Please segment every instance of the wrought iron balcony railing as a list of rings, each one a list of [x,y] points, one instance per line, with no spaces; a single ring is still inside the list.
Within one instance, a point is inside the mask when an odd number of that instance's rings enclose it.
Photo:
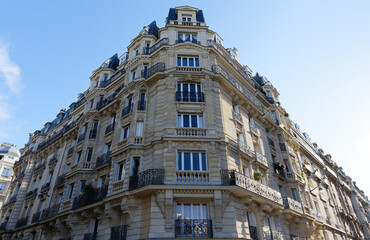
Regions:
[[[176,94],[176,101],[181,102],[204,102],[204,93],[202,92],[183,92],[177,91]]]
[[[245,189],[272,201],[279,204],[283,205],[283,201],[280,193],[277,191],[265,185],[251,179],[233,170],[221,170],[221,175],[222,185],[233,185],[241,187]]]
[[[128,226],[126,225],[123,225],[119,226],[111,228],[111,233],[110,240],[126,240],[127,236],[127,230]]]
[[[281,177],[285,179],[286,178],[284,168],[280,167],[277,163],[274,163],[274,167],[275,173],[276,173]]]
[[[36,188],[26,193],[25,197],[27,198],[32,196],[36,196],[38,191],[38,189]]]
[[[65,178],[65,174],[61,174],[63,175],[58,176],[55,183],[54,187],[60,186],[60,185],[64,184],[66,180]]]
[[[149,185],[163,185],[164,183],[164,178],[165,170],[163,169],[149,169],[142,172],[135,176],[131,176],[130,179],[129,190],[133,190],[139,188]]]
[[[284,197],[283,200],[284,205],[284,209],[290,209],[298,212],[302,214],[303,214],[304,210],[303,211],[303,207],[301,203],[295,200],[288,197]]]
[[[94,233],[88,233],[84,234],[83,240],[96,240],[97,236],[97,232],[92,232]]]
[[[59,213],[60,203],[58,204],[56,204],[48,208],[43,210],[41,214],[40,221],[43,221],[44,220],[52,217]]]
[[[150,77],[156,73],[158,72],[162,72],[166,70],[165,65],[165,63],[163,62],[159,62],[155,64],[149,68],[145,70],[142,70],[141,75],[141,77],[145,78],[149,78]]]
[[[34,223],[39,222],[41,214],[41,211],[37,211],[39,212],[34,213],[32,218],[31,223]]]
[[[86,192],[82,195],[79,196],[74,199],[73,205],[73,209],[77,209],[94,203],[99,201],[105,198],[107,194],[108,186],[106,186],[99,188],[95,188],[92,192],[86,193]]]
[[[105,131],[105,135],[106,134],[113,132],[115,127],[115,122],[112,123],[106,127]]]
[[[34,172],[35,172],[46,167],[44,166],[46,165],[45,162],[41,164],[39,164],[35,167]]]
[[[85,141],[86,136],[86,132],[82,133],[81,135],[79,135],[78,139],[77,143],[78,141],[78,143],[83,141],[84,139]]]
[[[213,237],[212,224],[212,220],[206,219],[176,219],[175,222],[175,237],[178,238],[211,238]]]
[[[110,151],[108,152],[103,154],[97,157],[95,168],[97,168],[107,163],[111,162],[111,158],[110,156],[111,152]]]
[[[49,183],[45,183],[41,188],[41,191],[48,191],[50,188],[50,182],[47,182]]]
[[[145,111],[146,107],[146,101],[138,101],[138,109],[137,110],[141,111]]]
[[[259,240],[257,227],[255,226],[249,226],[250,239],[251,238],[253,240]]]
[[[162,38],[161,40],[156,43],[151,47],[150,47],[148,51],[145,51],[145,54],[150,54],[157,50],[159,48],[164,45],[168,45],[169,43],[169,39],[167,38]]]
[[[133,104],[127,106],[122,110],[122,114],[121,117],[124,117],[132,112],[133,108]]]
[[[16,224],[16,228],[22,227],[27,225],[29,217],[28,216],[23,218],[22,218],[18,220]]]

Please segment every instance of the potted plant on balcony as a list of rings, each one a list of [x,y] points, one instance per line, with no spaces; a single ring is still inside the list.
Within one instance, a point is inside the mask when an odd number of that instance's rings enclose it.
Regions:
[[[285,169],[286,166],[282,163],[280,161],[276,161],[274,164],[275,168],[279,170],[281,170]]]
[[[305,173],[303,169],[301,172],[301,176],[304,182],[305,178]]]
[[[263,176],[261,172],[257,170],[257,171],[254,172],[253,176],[256,181],[261,181],[263,177]]]

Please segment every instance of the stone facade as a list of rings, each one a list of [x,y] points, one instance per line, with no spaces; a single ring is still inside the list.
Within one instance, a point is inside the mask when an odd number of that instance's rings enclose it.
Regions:
[[[311,142],[308,135],[300,132],[299,126],[291,121],[279,102],[279,94],[269,81],[257,74],[253,76],[249,68],[238,63],[237,49],[224,49],[222,39],[205,24],[202,10],[187,6],[170,9],[165,27],[159,29],[154,22],[143,29],[132,41],[123,56],[114,55],[93,72],[89,88],[66,110],[62,110],[54,121],[46,123],[43,129],[36,131],[31,137],[14,169],[17,174],[24,171],[24,178],[15,181],[20,190],[15,194],[13,184],[8,198],[15,198],[2,209],[2,239],[152,239],[213,238],[242,239],[369,239],[366,215],[368,201],[353,185],[351,179],[343,173],[328,155]]]

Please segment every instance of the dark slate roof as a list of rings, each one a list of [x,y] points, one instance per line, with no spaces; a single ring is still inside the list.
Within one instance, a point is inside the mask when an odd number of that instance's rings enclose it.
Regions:
[[[253,75],[253,79],[261,86],[264,86],[265,85],[265,81],[263,77],[264,76],[259,75],[258,71],[254,77]]]
[[[204,23],[205,22],[203,12],[204,11],[200,10],[197,12],[196,19],[199,23],[200,22]]]
[[[9,147],[11,146],[7,146],[1,149],[0,150],[0,154],[8,154],[13,156],[20,157],[20,153],[18,149],[15,147],[13,146]]]
[[[157,25],[156,26],[156,21],[154,21],[148,25],[149,29],[148,34],[156,36],[158,39],[158,33],[159,29]]]
[[[114,55],[110,58],[112,61],[111,60],[108,66],[108,68],[110,68],[114,70],[116,70],[118,65],[119,65],[119,60],[117,52],[115,55]]]
[[[170,20],[177,20],[176,8],[175,10],[175,8],[171,8],[170,7],[168,16],[167,18],[167,22],[165,23],[169,24],[170,22]]]

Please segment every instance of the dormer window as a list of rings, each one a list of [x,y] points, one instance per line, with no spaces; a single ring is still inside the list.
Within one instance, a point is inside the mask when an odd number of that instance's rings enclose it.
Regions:
[[[183,21],[191,22],[191,17],[189,17],[183,16],[182,18],[182,22]]]
[[[196,43],[197,43],[197,33],[178,33],[178,43],[180,43],[186,41],[190,41]]]

